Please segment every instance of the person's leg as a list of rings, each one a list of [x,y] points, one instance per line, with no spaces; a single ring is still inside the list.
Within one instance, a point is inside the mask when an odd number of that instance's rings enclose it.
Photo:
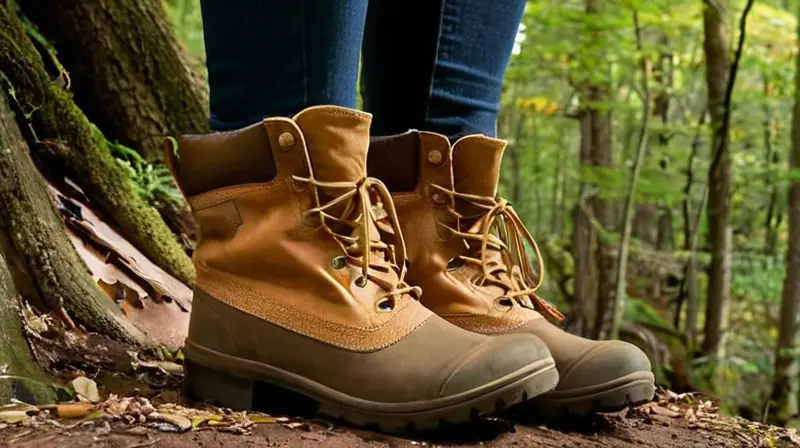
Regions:
[[[368,11],[364,43],[361,88],[365,109],[374,114],[372,135],[390,135],[413,129],[432,131],[452,137],[472,133],[495,136],[503,78],[514,45],[525,4],[525,0],[382,0],[371,3]]]
[[[309,106],[318,105],[332,105],[355,108],[356,86],[360,48],[368,0],[313,1],[306,0],[201,0],[210,89],[211,128],[218,131],[237,129],[271,116],[291,116]]]

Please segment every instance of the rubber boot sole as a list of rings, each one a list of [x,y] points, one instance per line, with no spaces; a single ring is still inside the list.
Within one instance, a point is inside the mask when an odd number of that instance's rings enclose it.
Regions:
[[[404,403],[384,403],[369,401],[346,395],[300,376],[268,365],[216,353],[214,357],[221,356],[227,358],[225,371],[218,368],[209,367],[210,362],[197,363],[197,357],[209,362],[209,356],[198,356],[197,347],[191,347],[195,360],[186,359],[183,392],[187,403],[206,403],[238,410],[268,411],[276,400],[286,399],[285,393],[300,397],[315,405],[316,413],[335,419],[341,419],[353,425],[364,427],[375,427],[384,432],[395,433],[434,429],[444,426],[472,421],[482,415],[497,412],[535,397],[554,389],[558,381],[558,375],[553,358],[544,359],[479,388],[452,396],[423,401]]]
[[[572,416],[583,416],[594,413],[616,412],[626,408],[643,404],[652,400],[655,394],[654,375],[650,372],[635,372],[624,377],[602,384],[576,390],[557,390],[543,395],[523,406],[530,406],[536,408],[537,413],[555,417]]]

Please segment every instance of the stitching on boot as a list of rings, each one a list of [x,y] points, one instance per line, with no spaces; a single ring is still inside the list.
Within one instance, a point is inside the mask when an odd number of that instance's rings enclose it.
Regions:
[[[204,238],[210,238],[223,240],[232,238],[236,233],[243,222],[235,200],[230,200],[196,211],[197,221],[200,227],[200,231]]]

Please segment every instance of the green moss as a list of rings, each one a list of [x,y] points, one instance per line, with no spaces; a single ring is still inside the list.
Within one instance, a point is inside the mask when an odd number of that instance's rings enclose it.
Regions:
[[[0,329],[0,391],[0,404],[6,403],[11,397],[34,404],[52,402],[55,398],[55,391],[32,356],[23,334],[21,316],[19,309],[19,298],[14,287],[2,253],[0,253]]]
[[[102,140],[93,133],[91,124],[82,112],[73,102],[71,94],[61,89],[51,81],[44,70],[41,58],[25,33],[20,21],[5,6],[0,9],[0,70],[15,90],[16,99],[24,112],[30,112],[34,127],[40,139],[62,142],[57,151],[51,151],[65,167],[68,175],[82,187],[89,197],[98,203],[110,217],[114,219],[124,235],[152,261],[185,283],[192,285],[194,281],[194,271],[190,260],[156,210],[147,204],[135,191],[129,174],[115,160]],[[52,149],[52,144],[43,146]]]

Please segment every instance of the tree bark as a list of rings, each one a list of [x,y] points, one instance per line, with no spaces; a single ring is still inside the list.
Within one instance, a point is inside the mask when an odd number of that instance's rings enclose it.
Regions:
[[[163,162],[163,136],[208,132],[208,97],[205,79],[196,71],[197,63],[192,61],[176,36],[160,0],[61,0],[56,11],[51,1],[42,0],[25,0],[22,4],[24,13],[29,16],[58,51],[57,56],[69,73],[76,103],[90,121],[97,125],[108,138],[137,150],[150,162]]]
[[[784,422],[798,411],[798,375],[797,354],[792,352],[796,349],[797,317],[800,306],[800,246],[800,182],[795,180],[789,184],[789,237],[786,264],[786,273],[784,281],[781,305],[779,330],[775,358],[775,371],[772,394],[772,399],[775,403],[775,421]],[[795,100],[792,124],[792,148],[790,162],[790,169],[800,170],[800,54],[796,60],[795,87]],[[798,27],[798,36],[800,36],[800,27]]]
[[[28,147],[3,95],[0,95],[0,148],[4,149],[0,157],[0,242],[0,247],[7,258],[17,258],[44,305],[51,310],[57,312],[65,310],[76,320],[87,328],[125,342],[144,344],[147,338],[126,319],[116,304],[97,287],[84,263],[79,257],[67,237],[63,222],[54,207],[51,194],[29,155]]]
[[[550,234],[556,236],[560,236],[563,230],[564,208],[564,195],[565,197],[564,187],[565,171],[566,169],[564,165],[566,158],[563,154],[566,152],[565,147],[563,133],[559,127],[559,148],[557,155],[556,169],[554,170],[553,187],[551,223],[550,228]]]
[[[597,220],[604,232],[598,235],[597,242],[597,254],[595,258],[597,265],[597,308],[592,336],[599,338],[607,331],[605,317],[613,301],[616,259],[614,255],[615,249],[604,233],[615,231],[616,223],[612,202],[597,195],[592,198],[592,209]],[[606,82],[589,86],[588,98],[590,103],[589,114],[590,126],[591,164],[596,167],[611,167],[613,163],[612,144],[612,123],[611,110],[608,104],[609,98],[609,87]],[[597,0],[587,0],[587,14],[599,14],[601,2]]]
[[[698,226],[707,200],[707,188],[703,192],[703,196],[696,212],[695,222],[693,224],[691,211],[692,191],[694,180],[694,163],[702,146],[701,135],[701,129],[705,122],[707,114],[705,106],[701,112],[698,124],[698,129],[692,141],[686,173],[686,183],[683,190],[684,196],[682,206],[684,243],[683,248],[689,252],[689,258],[684,269],[685,275],[682,283],[678,306],[675,315],[675,327],[679,329],[680,313],[684,299],[687,303],[686,322],[684,331],[690,354],[695,350],[697,338],[697,329],[699,310],[699,289],[697,281],[697,265],[696,254]]]
[[[666,129],[669,123],[669,115],[671,95],[671,90],[673,86],[673,54],[662,50],[657,60],[654,77],[661,91],[654,97],[654,114],[659,118],[664,129],[658,135],[658,144],[661,150],[661,168],[666,176],[669,160],[666,154],[669,142]],[[655,246],[658,250],[669,251],[674,250],[673,212],[669,204],[662,203],[657,208],[657,225]],[[665,33],[660,40],[660,46],[668,49],[669,41]]]
[[[706,79],[707,83],[710,121],[714,136],[712,140],[712,162],[708,177],[709,189],[708,209],[712,260],[709,272],[708,296],[706,310],[705,338],[703,344],[703,353],[718,361],[723,342],[724,330],[722,326],[725,311],[730,291],[730,266],[725,262],[731,249],[728,234],[728,223],[730,212],[730,194],[731,174],[728,133],[724,125],[726,102],[726,89],[729,79],[729,64],[730,44],[727,20],[727,2],[723,0],[716,1],[704,0],[703,16],[704,20],[704,50],[706,58]]]
[[[51,81],[35,48],[26,35],[20,22],[7,7],[0,8],[0,29],[5,30],[0,36],[0,69],[4,74],[4,80],[15,93],[15,100],[25,115],[24,120],[30,119],[43,142],[42,148],[49,150],[70,178],[78,182],[85,191],[119,227],[124,235],[152,261],[183,282],[193,285],[194,271],[190,260],[156,210],[147,204],[135,191],[130,177],[109,153],[105,139],[96,133],[82,111],[75,106],[70,95]]]
[[[0,333],[0,404],[6,403],[13,398],[33,404],[51,403],[55,398],[54,390],[45,383],[46,377],[34,359],[31,353],[23,332],[20,305],[20,297],[12,281],[11,275],[1,251],[0,254],[0,328],[4,329]],[[0,103],[6,100],[0,98]]]
[[[635,205],[633,223],[632,236],[638,240],[654,248],[658,240],[657,227],[657,209],[652,203],[644,203]]]
[[[595,186],[589,183],[581,182],[577,203],[573,211],[573,220],[572,251],[575,262],[574,277],[575,300],[576,308],[574,312],[574,328],[576,333],[585,336],[593,336],[597,311],[598,273],[595,249],[596,245],[597,233],[592,221],[594,217],[590,197],[594,195]],[[580,119],[580,163],[581,167],[592,166],[592,118],[589,111],[585,110]]]
[[[642,55],[641,60],[643,100],[643,117],[641,125],[633,169],[630,178],[627,197],[623,214],[622,235],[619,245],[619,259],[617,263],[615,277],[615,292],[613,298],[612,314],[609,333],[610,339],[618,339],[621,325],[625,315],[627,294],[626,290],[627,282],[627,268],[633,216],[637,184],[642,166],[645,158],[648,144],[648,131],[650,114],[650,92],[649,85],[650,67],[646,56]],[[634,8],[633,17],[637,51],[642,53],[642,44],[641,29],[639,23],[638,13]]]
[[[775,181],[775,177],[772,171],[780,162],[780,155],[778,151],[773,148],[773,137],[772,133],[773,117],[772,108],[770,104],[770,97],[771,87],[767,73],[763,73],[763,77],[765,101],[764,108],[764,143],[766,151],[765,161],[769,169],[765,178],[766,187],[770,190],[770,194],[765,222],[765,240],[764,251],[766,255],[775,256],[777,251],[778,229],[783,218],[777,213],[778,199],[778,185]]]

